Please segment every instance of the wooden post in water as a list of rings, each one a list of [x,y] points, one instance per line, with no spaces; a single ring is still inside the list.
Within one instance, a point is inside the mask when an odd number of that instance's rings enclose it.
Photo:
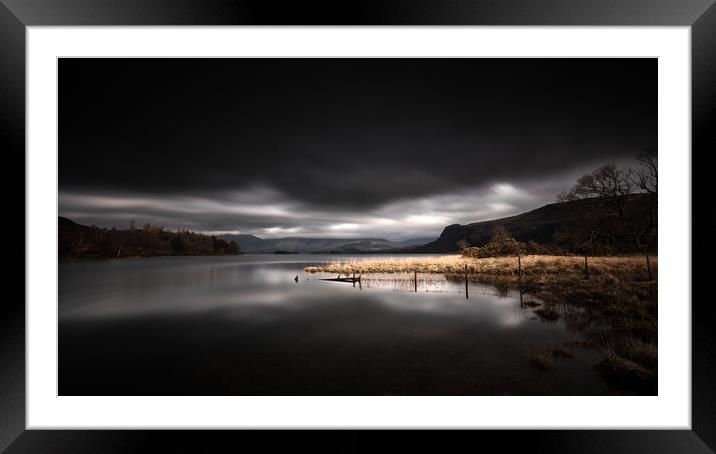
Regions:
[[[586,254],[585,253],[584,259],[585,275],[585,279],[587,279],[587,281],[590,277],[589,272],[588,262],[588,258]]]
[[[414,271],[414,287],[416,294],[417,292],[417,271]]]
[[[465,265],[465,286],[466,298],[467,300],[469,296],[468,285],[468,278],[467,269],[467,265]]]
[[[518,255],[518,281],[521,282],[522,280],[522,274],[521,261],[521,257],[522,256]]]
[[[353,287],[355,287],[355,280],[356,282],[355,275],[355,271],[353,271]]]

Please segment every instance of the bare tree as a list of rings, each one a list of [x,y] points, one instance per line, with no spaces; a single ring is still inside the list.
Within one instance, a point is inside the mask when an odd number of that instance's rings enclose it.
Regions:
[[[587,199],[595,199],[603,202],[605,206],[611,209],[608,214],[617,216],[620,218],[624,218],[624,206],[628,196],[633,190],[632,178],[630,170],[623,171],[615,165],[610,163],[603,166],[588,174],[584,175],[578,179],[574,186],[568,191],[564,191],[557,196],[558,201],[569,201]]]
[[[652,147],[645,150],[637,156],[636,160],[638,161],[642,168],[631,174],[630,178],[633,184],[644,192],[649,193],[657,193],[658,183],[658,150],[656,147]]]
[[[616,242],[611,220],[615,219],[622,224],[625,218],[625,207],[628,196],[633,190],[630,170],[625,171],[618,168],[615,164],[609,163],[579,178],[573,187],[568,191],[564,191],[556,197],[558,201],[592,200],[593,204],[589,209],[582,211],[582,221],[583,227],[578,235],[570,241],[572,248],[584,256],[584,267],[585,279],[589,279],[590,275],[588,257],[596,252],[600,241],[609,241]]]
[[[656,213],[657,204],[658,171],[657,148],[650,148],[639,154],[636,159],[642,167],[636,171],[619,169],[615,164],[608,164],[597,169],[591,173],[580,177],[572,188],[558,195],[558,201],[593,200],[597,209],[594,216],[586,222],[579,248],[585,255],[585,277],[589,276],[587,254],[594,249],[597,239],[615,243],[633,240],[634,248],[645,256],[648,279],[652,278],[648,252],[655,242],[657,221]],[[645,206],[647,211],[631,208],[628,214],[625,209],[630,195],[636,191],[647,194],[647,204],[638,206]]]

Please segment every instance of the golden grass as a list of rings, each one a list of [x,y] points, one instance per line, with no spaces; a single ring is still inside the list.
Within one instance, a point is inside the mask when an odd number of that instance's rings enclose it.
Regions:
[[[517,257],[502,257],[477,259],[464,257],[457,255],[450,256],[391,259],[380,259],[337,261],[323,265],[306,267],[305,271],[311,273],[322,272],[346,274],[381,273],[420,273],[463,274],[467,268],[468,274],[513,275],[517,273]],[[522,267],[529,273],[539,275],[560,273],[572,276],[583,276],[584,258],[576,256],[553,256],[532,255],[522,257]],[[644,257],[624,256],[626,257],[589,257],[590,275],[609,275],[616,281],[621,274],[646,273]],[[658,258],[654,256],[651,260],[652,273],[656,274],[658,267]]]
[[[568,359],[574,356],[572,352],[560,347],[554,347],[552,348],[536,352],[530,352],[528,359],[531,366],[540,370],[548,370],[555,366],[555,359],[560,359],[564,358]]]

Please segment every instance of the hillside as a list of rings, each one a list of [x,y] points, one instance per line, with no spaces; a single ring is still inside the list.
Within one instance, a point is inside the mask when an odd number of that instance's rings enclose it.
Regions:
[[[473,223],[465,225],[455,224],[445,227],[438,239],[425,245],[411,248],[405,252],[424,253],[442,253],[455,252],[459,251],[458,242],[465,240],[469,246],[481,246],[488,242],[495,227],[499,225],[504,226],[511,235],[518,240],[524,242],[533,241],[543,245],[556,244],[555,233],[571,234],[583,227],[594,214],[597,208],[593,200],[582,200],[549,204],[537,209],[521,214],[509,217]],[[632,194],[626,204],[625,209],[631,213],[642,213],[647,202],[647,194]],[[628,245],[620,248],[625,251],[629,249]],[[639,219],[639,215],[632,218]]]
[[[417,238],[401,241],[392,241],[384,239],[361,238],[357,239],[311,238],[293,237],[289,238],[263,239],[255,236],[242,234],[244,235],[225,235],[221,237],[228,241],[235,241],[243,252],[248,253],[358,253],[389,252],[430,242],[434,238]]]
[[[182,255],[237,255],[240,250],[236,244],[219,238],[190,232],[171,232],[155,226],[145,225],[142,229],[120,230],[81,225],[67,218],[58,217],[58,252],[60,258],[114,258]]]

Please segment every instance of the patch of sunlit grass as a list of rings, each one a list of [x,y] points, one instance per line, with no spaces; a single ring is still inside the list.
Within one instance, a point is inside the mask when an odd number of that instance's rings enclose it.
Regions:
[[[322,272],[347,274],[356,273],[412,273],[467,274],[516,275],[518,268],[517,257],[500,257],[476,259],[453,255],[436,257],[421,257],[336,261],[316,266],[307,266],[304,271],[311,273]],[[539,256],[533,255],[521,257],[523,271],[536,277],[559,274],[569,277],[584,277],[584,258],[574,256]],[[590,274],[612,284],[617,284],[623,278],[637,274],[641,276],[645,273],[644,257],[625,256],[627,257],[589,257]],[[651,258],[652,274],[658,271],[658,258]]]

